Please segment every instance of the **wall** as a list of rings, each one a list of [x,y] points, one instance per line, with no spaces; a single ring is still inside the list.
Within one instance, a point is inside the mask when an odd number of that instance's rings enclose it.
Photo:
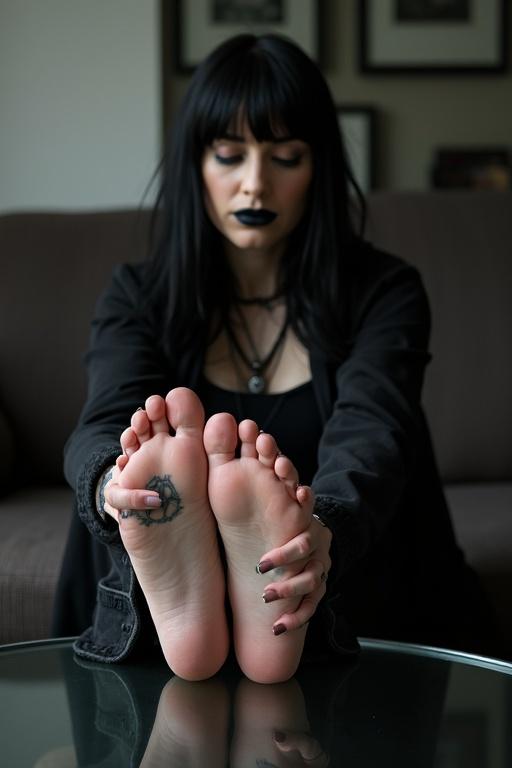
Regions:
[[[385,76],[363,75],[358,72],[358,41],[356,21],[358,0],[324,0],[325,22],[323,26],[324,54],[325,61],[324,72],[331,87],[336,103],[352,103],[374,105],[379,111],[377,151],[378,155],[378,186],[396,189],[421,189],[427,187],[431,162],[435,148],[442,145],[466,146],[474,144],[483,145],[507,145],[512,151],[512,70],[501,76]],[[188,78],[176,77],[169,84],[169,110],[172,116],[185,90]],[[508,40],[512,39],[512,13],[510,13]]]
[[[94,208],[135,206],[140,203],[146,185],[158,162],[161,145],[159,19],[159,0],[8,0],[0,0],[0,211],[49,208]]]

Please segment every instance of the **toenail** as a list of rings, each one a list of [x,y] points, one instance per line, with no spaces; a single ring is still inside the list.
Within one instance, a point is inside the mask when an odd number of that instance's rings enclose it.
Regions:
[[[265,434],[264,430],[262,429],[259,430],[259,435],[264,434]]]
[[[273,627],[273,632],[274,636],[278,636],[286,632],[287,630],[284,624],[278,624]]]
[[[256,567],[256,572],[261,575],[265,574],[269,571],[274,569],[275,565],[269,560],[262,560]]]
[[[141,411],[143,410],[142,406],[139,406],[136,410],[135,412]]]

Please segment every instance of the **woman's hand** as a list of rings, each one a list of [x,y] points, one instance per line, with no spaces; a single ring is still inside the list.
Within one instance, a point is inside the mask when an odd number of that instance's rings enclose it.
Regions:
[[[261,559],[259,567],[262,572],[270,571],[271,569],[304,563],[303,569],[295,576],[268,584],[265,588],[263,598],[266,602],[297,596],[304,596],[295,612],[284,614],[274,623],[284,625],[288,631],[300,628],[309,621],[314,614],[318,604],[325,594],[327,576],[331,566],[329,552],[332,540],[332,532],[313,516],[309,527],[281,547],[269,551]]]

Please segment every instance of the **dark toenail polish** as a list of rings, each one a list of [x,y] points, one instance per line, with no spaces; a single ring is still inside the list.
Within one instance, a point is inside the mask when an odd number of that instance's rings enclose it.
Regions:
[[[281,743],[285,741],[286,741],[286,735],[282,732],[277,730],[273,732],[273,737],[276,742]]]
[[[267,589],[262,596],[264,602],[266,603],[270,603],[280,598],[276,591],[272,589]]]
[[[261,575],[266,573],[271,570],[275,567],[273,563],[271,561],[267,560],[262,560],[256,567],[256,571]]]
[[[273,627],[273,633],[275,636],[279,636],[287,631],[285,625],[281,624],[278,624]]]

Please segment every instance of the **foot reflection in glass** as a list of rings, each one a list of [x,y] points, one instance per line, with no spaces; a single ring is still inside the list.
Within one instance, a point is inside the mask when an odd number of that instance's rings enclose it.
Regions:
[[[234,768],[298,768],[305,766],[316,768],[325,768],[330,760],[319,743],[311,734],[306,712],[304,697],[297,681],[293,679],[285,683],[270,685],[260,685],[243,678],[239,684],[234,699],[234,733],[231,748],[230,765]]]
[[[226,686],[219,677],[202,682],[189,682],[174,676],[164,687],[161,694],[154,724],[141,764],[139,768],[162,768],[176,765],[185,768],[196,766],[211,766],[211,768],[224,768],[226,764],[229,715],[229,696]]]

